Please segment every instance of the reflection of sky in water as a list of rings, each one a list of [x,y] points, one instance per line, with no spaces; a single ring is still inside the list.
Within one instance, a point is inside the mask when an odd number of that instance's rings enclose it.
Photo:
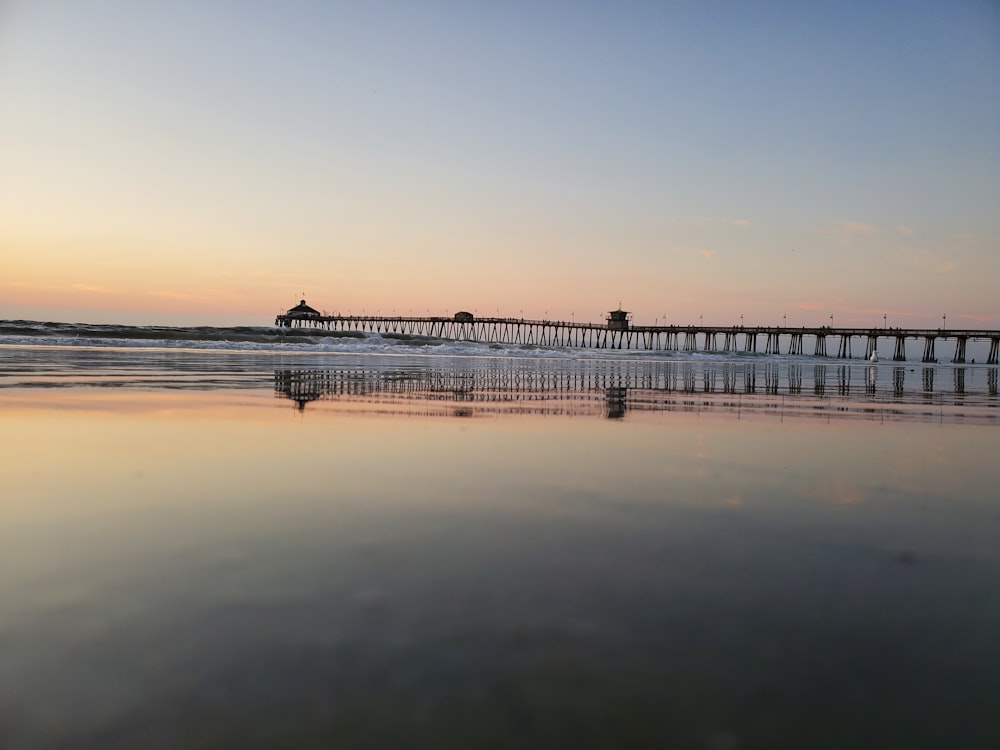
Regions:
[[[995,490],[996,425],[980,420],[779,419],[767,410],[667,410],[627,406],[623,420],[606,420],[604,396],[584,389],[545,395],[550,411],[475,411],[476,419],[451,419],[454,401],[369,393],[312,401],[302,413],[278,393],[274,366],[259,380],[216,390],[151,386],[0,389],[3,495],[0,505],[0,568],[5,572],[0,617],[0,746],[134,747],[153,737],[164,746],[552,746],[807,747],[985,747],[1000,731],[995,636],[1000,625]],[[146,375],[169,381],[170,372],[146,368]]]

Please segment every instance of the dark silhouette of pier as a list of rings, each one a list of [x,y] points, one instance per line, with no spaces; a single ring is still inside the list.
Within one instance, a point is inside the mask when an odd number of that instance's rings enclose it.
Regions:
[[[853,345],[863,346],[866,360],[879,351],[879,343],[884,340],[891,346],[893,362],[907,361],[907,340],[922,341],[922,363],[937,362],[936,345],[939,340],[954,340],[953,363],[966,363],[969,341],[989,342],[986,364],[997,364],[1000,357],[1000,334],[999,330],[853,327],[724,326],[706,325],[634,325],[622,310],[613,311],[604,323],[590,323],[502,317],[478,317],[464,311],[451,316],[325,315],[306,306],[304,300],[299,306],[275,317],[275,325],[281,327],[308,327],[331,331],[375,333],[385,336],[418,336],[463,341],[548,347],[705,352],[738,352],[799,355],[810,354],[821,357],[854,358]],[[807,351],[806,339],[811,342],[811,351]]]

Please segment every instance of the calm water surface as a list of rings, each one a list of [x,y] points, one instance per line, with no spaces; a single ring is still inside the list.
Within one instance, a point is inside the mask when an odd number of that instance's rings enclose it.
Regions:
[[[0,581],[0,748],[401,747],[994,748],[1000,738],[1000,523],[996,368],[853,366],[761,360],[648,362],[328,355],[324,357],[0,347]]]

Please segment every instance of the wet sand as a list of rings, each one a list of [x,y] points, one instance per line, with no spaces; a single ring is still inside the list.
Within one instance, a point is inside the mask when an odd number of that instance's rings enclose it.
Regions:
[[[0,604],[0,745],[8,747],[689,747],[694,748],[991,747],[999,734],[1000,512],[995,496],[998,435],[989,370],[968,370],[958,393],[954,370],[939,367],[929,400],[918,368],[896,389],[890,370],[870,390],[856,367],[845,394],[825,375],[821,394],[808,368],[796,394],[794,371],[778,369],[776,387],[748,390],[745,362],[731,371],[735,390],[725,391],[726,367],[669,370],[617,364],[356,360],[157,354],[52,360],[22,369],[8,352],[0,382],[3,499],[0,503],[0,559],[5,594]]]

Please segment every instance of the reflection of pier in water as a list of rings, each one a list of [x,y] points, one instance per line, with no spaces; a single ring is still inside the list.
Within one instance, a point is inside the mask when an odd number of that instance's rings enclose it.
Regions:
[[[865,365],[807,365],[772,362],[693,362],[565,363],[560,366],[538,366],[498,359],[488,364],[464,368],[408,369],[351,368],[276,370],[274,376],[275,394],[296,401],[301,409],[314,400],[367,401],[387,406],[425,404],[427,413],[440,413],[446,404],[450,413],[465,416],[490,413],[599,414],[617,419],[630,410],[666,411],[716,408],[734,410],[796,410],[880,413],[898,418],[927,418],[926,408],[998,408],[998,368],[873,366]],[[1000,413],[986,413],[976,418],[996,420]]]

